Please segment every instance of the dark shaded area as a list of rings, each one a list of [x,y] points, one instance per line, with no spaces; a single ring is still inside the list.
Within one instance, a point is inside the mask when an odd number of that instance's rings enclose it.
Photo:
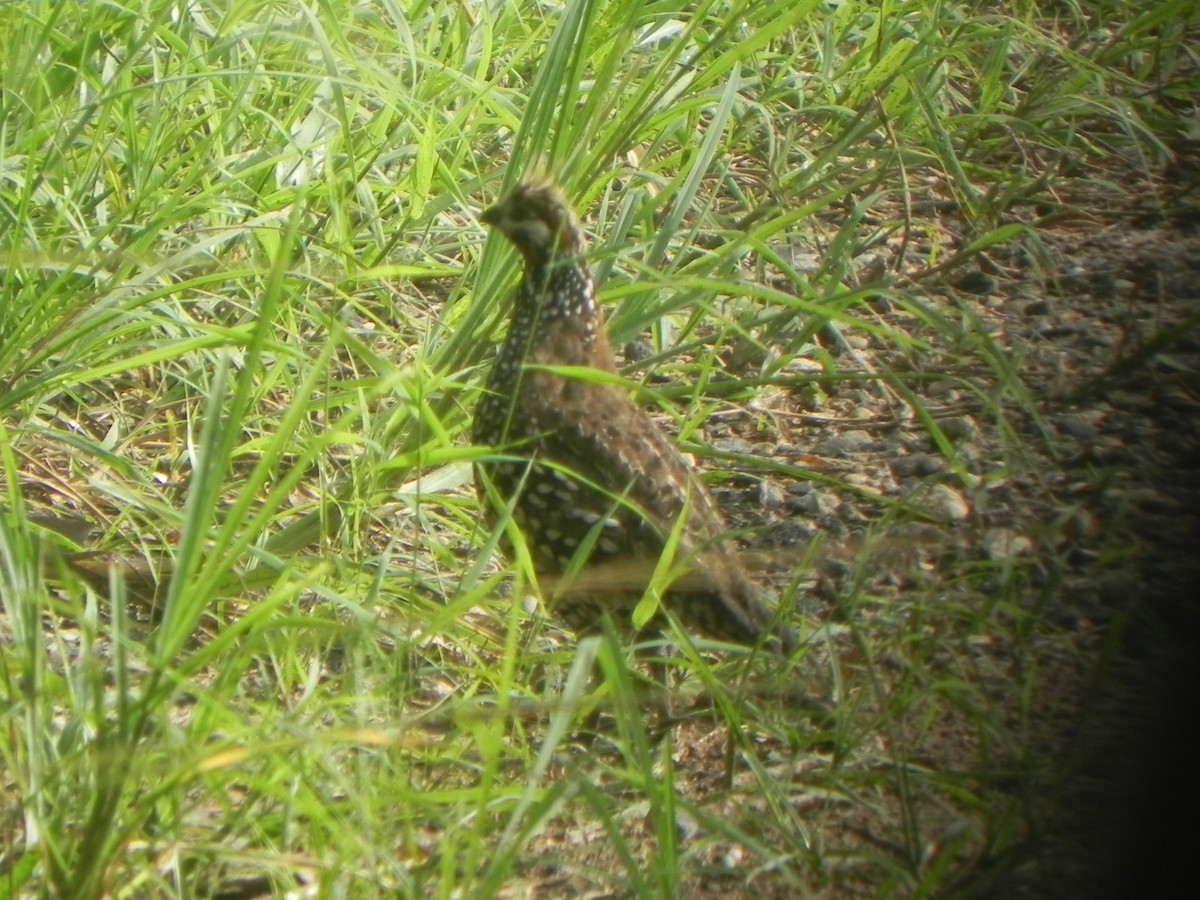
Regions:
[[[1191,854],[1200,847],[1200,835],[1195,812],[1200,799],[1193,735],[1200,678],[1195,656],[1200,645],[1200,544],[1200,379],[1190,384],[1173,372],[1160,369],[1128,387],[1141,395],[1158,430],[1153,448],[1147,448],[1148,481],[1162,500],[1132,513],[1130,525],[1141,540],[1140,579],[1114,623],[1117,651],[1097,679],[1095,704],[1084,721],[1079,744],[1080,770],[1069,782],[1065,799],[1069,837],[1068,859],[1075,858],[1082,873],[1078,883],[1058,884],[1054,896],[1115,897],[1145,896],[1194,882],[1195,861]],[[1194,401],[1188,409],[1180,404],[1181,397]]]
[[[1106,591],[1108,650],[1100,661],[1065,757],[1054,764],[1044,784],[1029,786],[1035,803],[1040,792],[1052,797],[1050,810],[1037,833],[1016,850],[993,860],[947,896],[981,898],[1117,898],[1176,895],[1176,887],[1193,883],[1200,834],[1195,813],[1200,796],[1192,733],[1200,684],[1196,653],[1200,647],[1200,381],[1191,364],[1182,375],[1178,355],[1170,362],[1155,363],[1106,393],[1118,422],[1123,411],[1140,420],[1139,441],[1129,443],[1127,464],[1136,475],[1138,502],[1105,510],[1105,525],[1137,547],[1133,561]],[[1182,353],[1192,363],[1200,363],[1194,342],[1184,342]]]

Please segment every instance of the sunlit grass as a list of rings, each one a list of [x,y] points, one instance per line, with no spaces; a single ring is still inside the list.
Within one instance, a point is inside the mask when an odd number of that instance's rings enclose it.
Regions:
[[[614,640],[575,646],[524,608],[522,571],[497,568],[473,492],[465,425],[506,313],[513,254],[479,228],[474,213],[527,170],[551,172],[583,212],[616,346],[644,337],[650,354],[624,371],[721,480],[784,478],[870,495],[846,474],[706,445],[705,423],[729,408],[770,424],[769,392],[873,391],[923,430],[965,492],[980,482],[921,388],[934,379],[958,385],[998,436],[1004,472],[1029,466],[1015,420],[1040,422],[1017,357],[954,303],[929,300],[926,289],[999,247],[1030,240],[1040,224],[1073,208],[1054,183],[1119,157],[1147,170],[1161,155],[1195,75],[1179,50],[1191,4],[1068,6],[1058,19],[1030,1],[976,12],[952,4],[780,2],[493,4],[147,2],[140,5],[23,2],[0,8],[0,438],[0,724],[0,895],[131,896],[211,895],[228,879],[260,878],[267,893],[315,883],[321,895],[491,896],[570,856],[542,839],[565,820],[613,853],[584,876],[620,895],[676,896],[697,873],[719,871],[737,887],[751,870],[798,890],[829,889],[844,875],[889,892],[932,893],[981,845],[1017,831],[1018,804],[985,779],[923,768],[921,737],[958,711],[1005,761],[1022,755],[980,689],[973,639],[988,628],[1019,644],[1028,633],[1019,567],[979,606],[982,576],[965,567],[951,584],[919,584],[900,609],[871,594],[872,543],[929,516],[913,498],[882,497],[835,617],[811,617],[807,560],[783,577],[808,649],[784,667],[742,650],[715,656],[686,647],[672,663],[685,730],[660,740],[653,689]],[[687,740],[721,730],[731,733],[730,782],[714,777],[710,804],[687,781]],[[865,850],[847,836],[872,818],[886,822],[888,849]],[[848,336],[891,354],[887,372],[863,360]],[[932,852],[922,837],[954,820],[968,823]],[[74,537],[44,527],[46,516],[84,520]],[[825,719],[797,700],[820,693],[831,702]],[[592,747],[578,741],[596,714],[605,725]]]

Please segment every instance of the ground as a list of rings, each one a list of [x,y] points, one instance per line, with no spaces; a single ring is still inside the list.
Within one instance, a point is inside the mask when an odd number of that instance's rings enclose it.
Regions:
[[[970,704],[912,711],[878,739],[902,743],[908,764],[980,778],[981,760],[990,759],[999,794],[1018,799],[1027,832],[994,855],[987,840],[955,844],[970,815],[952,802],[930,798],[920,825],[926,865],[938,865],[942,846],[949,847],[956,874],[939,885],[939,896],[1113,897],[1183,871],[1196,785],[1185,756],[1187,714],[1194,705],[1193,647],[1200,632],[1196,606],[1200,504],[1200,239],[1193,233],[1195,207],[1182,203],[1164,215],[1093,205],[1068,221],[1035,228],[1031,238],[995,248],[967,270],[909,283],[941,315],[960,316],[1019,374],[1020,393],[1001,381],[997,367],[964,365],[961,348],[931,347],[926,360],[935,377],[906,381],[923,398],[951,448],[941,452],[893,391],[848,382],[818,397],[788,388],[710,417],[707,434],[714,450],[750,454],[816,473],[817,481],[756,475],[715,489],[760,559],[792,559],[821,539],[799,608],[810,620],[834,623],[854,613],[887,627],[887,601],[945,578],[948,602],[955,602],[953,580],[977,566],[1022,566],[1028,578],[1015,606],[1029,609],[1035,634],[1019,644],[975,630],[969,638],[980,684],[1001,734],[989,751]],[[879,896],[886,869],[865,863],[874,844],[883,856],[898,854],[907,805],[886,789],[866,800],[809,790],[802,762],[776,739],[758,735],[757,756],[775,766],[797,820],[825,848],[847,850],[845,868],[798,885],[735,843],[705,842],[698,875],[682,887],[690,897],[715,897],[750,888],[758,896]],[[738,772],[729,791],[720,783],[728,745],[725,731],[694,720],[674,733],[673,760],[677,790],[713,815],[749,827],[770,801],[750,771]],[[600,827],[565,816],[532,841],[529,888],[537,895],[607,896],[604,874],[621,866]],[[827,335],[826,345],[859,371],[889,371],[886,342],[852,333]],[[879,498],[903,495],[926,515],[892,527],[879,524]],[[659,837],[634,806],[627,836],[651,866]],[[912,311],[881,302],[879,321],[918,340],[926,336]],[[1033,455],[995,478],[1014,443],[999,432],[1004,423],[1019,430],[1020,452]],[[880,659],[881,677],[900,685],[905,661]],[[680,845],[705,834],[703,824],[680,822]],[[843,665],[855,665],[850,639],[833,642]],[[824,670],[818,649],[798,677]],[[872,599],[849,610],[840,604],[847,592]],[[782,371],[809,372],[818,364],[796,359]]]
[[[789,691],[749,678],[736,694],[749,712],[734,736],[694,678],[671,702],[678,723],[651,749],[656,774],[670,768],[678,805],[655,806],[619,747],[620,714],[602,713],[598,738],[565,741],[541,780],[569,787],[524,847],[503,896],[621,897],[630,891],[630,866],[644,870],[648,891],[698,898],[828,896],[1115,897],[1186,867],[1184,823],[1197,795],[1184,732],[1192,707],[1200,498],[1200,243],[1185,185],[1167,173],[1112,196],[1079,189],[1071,219],[1030,220],[1028,230],[955,268],[929,266],[935,248],[944,260],[965,228],[951,206],[941,205],[939,247],[897,235],[861,262],[865,285],[879,284],[866,329],[831,324],[815,332],[812,355],[780,360],[767,348],[730,347],[724,376],[707,385],[712,397],[731,396],[686,443],[703,468],[726,473],[710,482],[757,571],[804,626],[806,652],[788,663]],[[404,698],[416,710],[426,695],[432,708],[463,687],[432,663]],[[665,815],[670,818],[684,883],[655,881]],[[268,895],[275,880],[215,876],[219,897]],[[547,724],[540,706],[514,725],[535,748]],[[437,784],[468,776],[440,769],[436,754],[411,768]],[[411,868],[422,873],[440,844],[433,824]],[[507,603],[497,603],[478,618],[503,639]],[[463,721],[422,717],[433,745]],[[934,315],[961,322],[957,344],[926,324]],[[323,688],[337,691],[337,659],[324,659]],[[269,704],[277,686],[268,678],[255,688]],[[383,518],[382,548],[401,526]],[[224,610],[232,621],[252,607],[239,601]],[[747,396],[741,383],[757,379],[768,384]]]

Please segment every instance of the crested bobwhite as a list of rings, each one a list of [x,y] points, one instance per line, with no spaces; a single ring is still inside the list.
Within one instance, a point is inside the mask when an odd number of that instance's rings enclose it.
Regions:
[[[546,181],[526,181],[479,217],[510,240],[524,257],[524,274],[516,293],[508,332],[496,358],[474,418],[473,441],[496,452],[476,467],[477,490],[494,526],[499,503],[507,504],[526,544],[551,610],[577,632],[595,631],[606,612],[625,627],[672,535],[678,536],[674,557],[685,571],[659,598],[686,628],[717,638],[751,645],[767,637],[787,651],[794,645],[790,631],[772,626],[772,613],[722,537],[724,527],[713,498],[658,426],[613,378],[584,376],[548,367],[584,367],[613,374],[614,362],[584,251],[583,230],[560,191]]]

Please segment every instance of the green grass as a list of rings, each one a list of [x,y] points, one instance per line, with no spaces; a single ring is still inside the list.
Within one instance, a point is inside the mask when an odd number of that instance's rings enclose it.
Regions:
[[[923,288],[1003,244],[1036,243],[1037,226],[1074,208],[1055,183],[1120,163],[1147,172],[1161,159],[1196,83],[1181,42],[1192,4],[752,2],[543,4],[170,2],[26,3],[0,5],[0,597],[0,896],[211,896],[236,877],[255,877],[276,893],[313,883],[319,896],[481,896],[517,894],[563,870],[621,896],[678,896],[704,876],[737,892],[752,872],[777,891],[834,891],[844,878],[882,895],[934,895],[977,853],[1000,853],[1022,833],[1020,802],[980,773],[1022,757],[1021,738],[995,709],[972,641],[994,631],[1020,649],[1030,630],[1027,572],[962,569],[951,583],[918,585],[899,606],[876,594],[865,554],[838,621],[813,614],[803,564],[782,579],[811,652],[779,670],[744,652],[676,657],[680,702],[705,694],[681,736],[655,740],[637,667],[614,640],[576,646],[523,611],[521,576],[496,567],[470,483],[471,448],[464,433],[516,273],[511,251],[479,228],[474,214],[528,170],[553,172],[586,218],[615,346],[645,335],[653,354],[626,373],[724,480],[817,477],[850,494],[871,493],[843,476],[706,447],[704,423],[730,406],[751,414],[771,392],[879,391],[916,417],[965,490],[977,482],[923,393],[930,380],[959,382],[999,437],[1004,472],[1031,468],[1015,422],[1041,417],[1012,351],[997,345],[966,310],[930,297]],[[924,766],[920,746],[949,716],[971,724],[983,760],[974,772]],[[730,729],[733,781],[694,782],[688,739]],[[899,364],[881,372],[836,349],[851,334],[890,348]],[[904,502],[880,497],[872,541],[913,522]],[[44,514],[87,519],[86,549],[38,525]],[[834,700],[826,721],[801,713],[795,687]],[[863,256],[889,246],[888,269],[860,284]],[[560,835],[604,843],[608,857],[575,856]],[[608,728],[590,747],[577,740],[595,708]],[[927,833],[950,822],[962,827],[931,851]],[[906,316],[903,328],[873,305],[881,295]],[[1020,709],[1037,678],[1010,686]],[[853,840],[869,822],[880,842]]]

